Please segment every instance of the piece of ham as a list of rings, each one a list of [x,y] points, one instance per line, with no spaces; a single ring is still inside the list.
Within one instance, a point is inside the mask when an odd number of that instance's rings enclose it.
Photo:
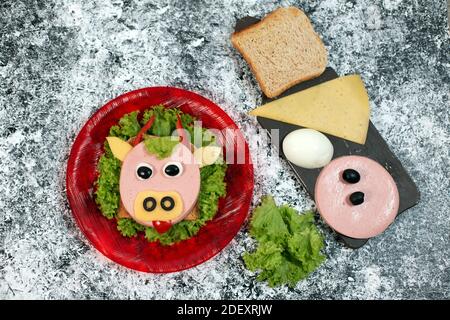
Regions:
[[[318,211],[329,226],[341,234],[358,239],[367,239],[380,234],[393,222],[398,212],[399,204],[399,194],[395,181],[386,169],[377,162],[366,157],[358,156],[344,156],[335,159],[322,169],[317,179],[315,187],[315,199]],[[343,172],[347,169],[357,170],[361,179],[354,184],[343,180]],[[352,194],[360,191],[365,195],[362,204],[352,204],[349,199]]]

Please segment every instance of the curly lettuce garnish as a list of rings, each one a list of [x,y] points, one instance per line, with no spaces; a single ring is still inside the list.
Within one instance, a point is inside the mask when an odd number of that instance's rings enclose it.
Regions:
[[[148,152],[155,155],[159,159],[163,159],[169,157],[172,153],[175,146],[179,144],[179,140],[175,139],[171,136],[167,136],[163,137],[153,137],[147,138],[143,141]]]
[[[256,251],[244,254],[243,258],[247,268],[252,271],[259,271],[258,280],[267,281],[270,287],[286,284],[291,287],[295,287],[296,283],[313,271],[325,260],[325,256],[320,252],[324,246],[323,238],[314,222],[314,215],[312,211],[307,211],[302,214],[287,206],[277,206],[272,197],[268,196],[262,199],[261,205],[254,210],[250,224],[250,235],[257,240],[258,244]]]

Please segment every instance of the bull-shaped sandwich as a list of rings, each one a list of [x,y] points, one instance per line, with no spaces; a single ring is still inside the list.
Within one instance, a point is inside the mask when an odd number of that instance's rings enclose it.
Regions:
[[[177,126],[178,138],[170,137],[165,138],[149,136],[143,142],[143,136],[151,127],[154,121],[153,116],[130,143],[115,137],[106,137],[114,157],[122,161],[119,186],[122,205],[131,218],[142,225],[155,228],[160,234],[169,230],[172,225],[183,220],[189,215],[196,205],[200,190],[200,167],[214,163],[220,157],[221,149],[217,146],[211,146],[196,148],[189,142],[186,131],[182,128],[180,119],[178,117]],[[169,143],[168,151],[166,158],[148,151],[151,143]],[[152,139],[160,139],[160,141],[149,141]]]

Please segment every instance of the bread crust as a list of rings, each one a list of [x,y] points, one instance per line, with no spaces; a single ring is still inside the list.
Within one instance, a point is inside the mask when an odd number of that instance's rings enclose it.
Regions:
[[[268,14],[260,21],[242,30],[235,32],[231,35],[231,43],[240,53],[249,65],[261,89],[268,98],[274,98],[293,86],[297,84],[320,76],[324,71],[328,62],[327,53],[325,46],[319,36],[314,30],[310,21],[303,11],[295,7],[289,7],[285,8],[283,7],[275,10]],[[273,20],[282,19],[285,12],[287,12],[294,16],[304,16],[306,19],[308,27],[316,40],[319,46],[323,47],[325,60],[322,68],[318,72],[302,76],[272,90],[270,90],[262,77],[250,55],[238,44],[238,38],[242,35],[254,29],[257,29],[264,25],[269,21]]]

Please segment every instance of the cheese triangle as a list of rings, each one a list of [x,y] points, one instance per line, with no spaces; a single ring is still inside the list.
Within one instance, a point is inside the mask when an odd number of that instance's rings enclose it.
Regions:
[[[314,86],[310,88],[273,101],[257,108],[249,113],[252,115],[258,116],[317,130],[332,135],[361,144],[365,143],[368,129],[370,113],[369,99],[363,81],[359,75],[348,75]]]
[[[127,142],[117,137],[108,137],[106,138],[107,140],[109,145],[114,156],[121,161],[124,161],[125,158],[128,153],[133,147]]]

